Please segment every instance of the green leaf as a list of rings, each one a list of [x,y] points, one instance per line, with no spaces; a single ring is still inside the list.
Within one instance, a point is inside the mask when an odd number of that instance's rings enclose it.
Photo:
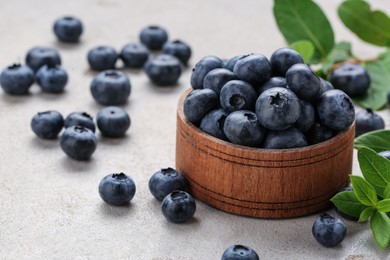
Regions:
[[[357,198],[353,191],[343,191],[345,192],[340,192],[335,195],[331,200],[334,205],[341,211],[346,214],[351,215],[349,216],[359,217],[361,213],[366,207],[366,206],[361,203]]]
[[[380,201],[376,204],[376,206],[377,210],[383,212],[390,212],[390,199],[385,199]]]
[[[378,110],[384,108],[387,103],[387,93],[390,89],[390,52],[387,52],[382,58],[375,61],[370,61],[365,64],[366,69],[367,69],[371,79],[371,83],[369,88],[366,94],[360,97],[354,99],[354,101],[364,108],[370,108],[374,110]]]
[[[341,42],[337,43],[329,54],[324,63],[322,67],[322,71],[328,72],[335,63],[342,62],[347,60],[353,57],[351,49],[351,43],[347,42]]]
[[[315,50],[313,45],[310,41],[304,40],[300,41],[298,41],[291,44],[290,47],[299,53],[300,53],[303,59],[306,64],[310,64],[311,61],[313,57],[314,53]]]
[[[390,130],[376,130],[378,131],[374,131],[367,133],[366,133],[356,138],[354,142],[355,148],[359,150],[363,147],[367,147],[375,151],[376,152],[380,152],[388,150],[390,150]]]
[[[372,231],[375,239],[381,248],[384,249],[387,247],[390,241],[390,219],[385,213],[377,211],[375,211],[371,218],[370,222]]]
[[[311,0],[274,0],[274,16],[279,29],[289,44],[299,41],[306,40],[311,42],[315,49],[315,58],[325,58],[332,49],[334,45],[334,37],[333,30],[327,18],[319,6]]]
[[[390,184],[389,182],[385,189],[383,194],[383,198],[385,199],[390,198]]]
[[[373,214],[375,210],[371,207],[368,207],[364,209],[361,213],[358,221],[361,222],[366,222]]]
[[[376,10],[374,11],[370,10],[370,5],[366,1],[360,0],[346,0],[339,6],[338,11],[339,16],[345,25],[347,27],[361,39],[369,43],[380,46],[390,46],[390,18],[383,12]]]
[[[367,206],[375,206],[377,202],[377,196],[375,191],[373,187],[361,177],[359,176],[352,176],[354,175],[350,176],[350,180],[355,194],[359,201],[363,204]]]
[[[376,192],[379,196],[384,197],[384,192],[387,186],[390,181],[390,160],[378,154],[374,151],[366,147],[361,147],[358,152],[358,159],[361,171],[366,181],[374,188]]]

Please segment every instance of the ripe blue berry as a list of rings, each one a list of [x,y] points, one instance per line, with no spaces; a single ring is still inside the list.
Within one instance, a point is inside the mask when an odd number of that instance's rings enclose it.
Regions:
[[[271,74],[271,67],[270,63],[267,58],[263,55],[259,54],[248,54],[250,55],[245,55],[240,58],[236,63],[233,70],[235,76],[239,79],[250,83],[253,87],[266,81],[270,78]]]
[[[310,129],[306,132],[305,131],[305,135],[310,146],[311,145],[312,145],[320,143],[325,141],[333,137],[334,135],[333,130],[325,126],[318,122],[315,122]]]
[[[24,95],[29,93],[29,89],[34,82],[34,72],[27,66],[18,64],[14,64],[6,68],[1,72],[0,79],[0,84],[5,93],[12,95]]]
[[[235,56],[225,61],[224,60],[223,67],[224,68],[225,68],[231,71],[232,73],[234,69],[234,67],[236,63],[243,55],[238,55],[236,56]]]
[[[43,65],[38,71],[36,75],[37,83],[41,88],[43,92],[54,93],[61,93],[64,89],[66,85],[68,80],[68,76],[65,70],[63,69],[58,65]]]
[[[162,205],[162,210],[163,214],[168,221],[175,223],[182,223],[187,221],[191,219],[195,213],[196,209],[196,205],[195,201],[191,195],[186,192],[176,190],[167,195],[163,200]]]
[[[268,131],[265,137],[263,142],[262,147],[268,149],[282,149],[297,148],[307,146],[307,141],[304,135],[298,129],[294,128],[289,128],[289,129],[281,131]]]
[[[351,97],[355,97],[360,96],[366,93],[370,85],[371,81],[370,77],[366,69],[362,66],[358,64],[343,64],[336,68],[331,74],[330,80],[334,87],[343,91]]]
[[[175,40],[171,42],[167,42],[163,45],[162,52],[165,54],[169,54],[174,56],[179,59],[182,63],[182,64],[186,66],[192,54],[190,46],[184,42],[180,40]]]
[[[134,196],[136,191],[136,187],[133,179],[129,176],[123,173],[115,174],[110,174],[104,177],[99,184],[99,188],[98,188],[100,196],[105,202],[111,205],[117,206],[121,206],[128,205]]]
[[[278,76],[285,77],[287,72],[289,68],[296,64],[300,63],[304,63],[302,56],[299,53],[292,49],[286,48],[280,48],[275,51],[271,56],[270,61],[272,69],[272,72],[273,76]]]
[[[290,90],[294,92],[299,98],[310,102],[316,99],[321,87],[321,80],[307,65],[298,63],[294,65],[287,71],[286,76],[286,82]]]
[[[201,121],[199,127],[202,131],[206,133],[222,140],[227,140],[227,138],[223,130],[225,120],[228,115],[226,111],[221,108],[220,109],[216,109],[211,111],[204,116]]]
[[[347,230],[346,226],[342,220],[334,216],[329,215],[325,213],[321,213],[319,217],[315,221],[312,228],[312,232],[315,239],[322,245],[328,247],[333,247],[341,243],[345,236]]]
[[[107,46],[99,46],[93,48],[88,52],[87,57],[88,62],[91,68],[91,69],[100,71],[114,69],[115,67],[116,62],[118,58],[118,55],[116,51],[113,47]]]
[[[67,16],[57,19],[54,24],[53,29],[53,30],[56,36],[60,41],[68,43],[74,43],[78,41],[83,31],[83,26],[80,20],[77,18],[71,16]]]
[[[370,109],[366,109],[364,110],[358,111],[356,114],[356,122],[355,137],[357,137],[365,133],[377,130],[384,129],[385,125],[384,121],[382,117],[376,113],[375,113]]]
[[[78,126],[76,125],[82,126],[88,128],[93,132],[95,132],[95,123],[93,122],[93,118],[88,114],[84,112],[73,112],[66,117],[64,123],[64,127],[67,128],[71,126]]]
[[[35,115],[32,119],[31,123],[31,127],[34,133],[39,137],[43,139],[55,139],[61,131],[63,127],[64,123],[64,120],[62,116],[59,112],[55,111],[46,111],[44,112],[40,112]]]
[[[108,106],[109,105],[117,105],[126,103],[127,100],[130,95],[131,91],[131,84],[129,79],[125,73],[121,71],[117,70],[107,70],[102,72],[95,76],[92,82],[90,87],[91,93],[96,102],[102,105]]]
[[[97,113],[96,119],[98,128],[103,136],[110,137],[123,137],[130,126],[131,122],[130,118],[126,111],[119,107],[114,106],[110,106],[102,109]]]
[[[153,25],[145,28],[141,30],[140,35],[140,41],[145,45],[151,50],[161,50],[164,44],[168,39],[168,34],[166,30],[159,26]]]
[[[182,66],[180,61],[175,57],[171,55],[167,54],[161,54],[146,62],[144,68],[145,71],[150,80],[157,86],[172,86],[176,84],[182,72]]]
[[[59,54],[55,49],[47,47],[35,47],[31,49],[27,52],[26,59],[26,63],[34,72],[38,71],[39,68],[44,65],[54,66],[57,65],[61,65],[61,59]]]
[[[223,66],[223,61],[219,58],[215,56],[206,56],[201,59],[195,66],[192,71],[191,80],[191,85],[193,89],[202,89],[205,76],[212,70],[218,68],[222,68]]]
[[[300,116],[295,124],[295,127],[299,129],[300,131],[304,133],[308,131],[312,126],[314,124],[315,118],[315,111],[312,105],[308,102],[303,100],[299,100],[299,101],[301,105],[301,112]]]
[[[183,110],[185,118],[190,122],[196,125],[198,125],[204,116],[213,109],[217,107],[219,103],[218,97],[216,93],[210,89],[195,89],[190,92],[184,101],[184,105]]]
[[[119,55],[119,56],[122,60],[125,66],[129,68],[142,68],[147,60],[148,60],[150,52],[146,46],[140,43],[132,43],[125,45],[122,49]]]
[[[161,201],[170,193],[176,190],[184,191],[188,190],[188,184],[186,179],[183,175],[172,168],[164,168],[154,173],[149,180],[149,189],[152,194],[157,200]]]
[[[91,156],[95,150],[97,145],[97,141],[96,137],[93,132],[89,129],[85,127],[81,126],[72,126],[67,128],[66,128],[60,138],[60,145],[63,151],[71,158],[77,160],[88,160]]]
[[[286,81],[286,79],[282,77],[271,77],[271,78],[262,84],[258,86],[256,86],[257,94],[259,95],[268,89],[276,87],[287,88]]]
[[[233,72],[223,68],[218,68],[212,70],[205,75],[203,82],[203,88],[212,90],[218,95],[219,95],[222,88],[227,82],[235,79]]]
[[[325,92],[329,90],[330,90],[334,89],[333,85],[328,81],[324,80],[325,79],[320,78],[321,84],[320,89],[317,95],[317,99]]]
[[[238,110],[254,110],[255,105],[257,97],[256,91],[254,89],[250,84],[244,81],[240,80],[231,80],[224,85],[221,90],[220,95],[220,102],[222,107],[228,112],[232,112]]]
[[[233,245],[226,249],[223,254],[221,260],[259,260],[259,257],[257,253],[251,248],[247,246],[239,245]]]

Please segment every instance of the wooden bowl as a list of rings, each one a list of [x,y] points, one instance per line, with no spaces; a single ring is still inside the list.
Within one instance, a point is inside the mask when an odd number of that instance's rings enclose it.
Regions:
[[[355,125],[331,139],[316,145],[300,148],[278,150],[253,148],[237,145],[215,138],[203,132],[185,119],[183,112],[183,103],[190,90],[186,90],[180,98],[177,114],[176,169],[184,174],[189,181],[191,194],[197,199],[221,210],[245,216],[264,218],[281,218],[296,217],[318,212],[327,208],[330,204],[330,198],[342,188],[348,185],[348,181],[352,168],[353,148]]]

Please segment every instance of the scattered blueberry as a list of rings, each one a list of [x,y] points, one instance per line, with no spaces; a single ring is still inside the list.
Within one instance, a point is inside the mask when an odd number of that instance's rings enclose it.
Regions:
[[[53,30],[58,39],[63,42],[72,43],[77,42],[83,31],[83,26],[80,20],[77,18],[71,16],[67,16],[57,19],[54,24],[53,29]]]
[[[307,141],[305,137],[298,129],[294,128],[289,128],[289,129],[281,131],[275,131],[269,130],[265,136],[262,146],[263,148],[270,149],[284,149],[304,147],[308,145]]]
[[[276,87],[287,88],[286,79],[282,77],[271,77],[271,78],[262,84],[258,86],[255,86],[258,95],[260,95],[266,90]]]
[[[265,135],[265,130],[259,123],[256,114],[250,111],[241,110],[230,113],[225,120],[224,127],[224,132],[231,143],[252,147],[259,147]]]
[[[306,132],[305,131],[305,135],[310,146],[311,145],[312,145],[320,143],[325,141],[333,137],[334,135],[333,130],[325,126],[318,122],[315,122],[310,129]]]
[[[34,72],[27,66],[18,64],[14,64],[9,66],[2,71],[0,77],[0,84],[5,93],[12,95],[24,95],[29,93],[29,89],[34,82]]]
[[[233,245],[226,249],[223,254],[221,260],[259,260],[259,257],[257,253],[251,248],[247,246],[239,245]]]
[[[347,228],[345,224],[342,220],[337,217],[324,213],[320,213],[320,215],[315,221],[313,225],[312,230],[313,235],[318,242],[322,245],[328,247],[332,247],[336,246],[341,243],[344,238],[346,234]]]
[[[356,64],[343,64],[336,68],[331,74],[330,80],[334,87],[343,91],[351,97],[355,97],[360,96],[366,93],[370,85],[371,81],[370,77],[367,71],[363,66]]]
[[[55,111],[46,111],[44,112],[40,112],[35,115],[32,119],[31,123],[31,127],[34,133],[39,137],[43,139],[55,139],[61,131],[63,127],[64,123],[64,120],[62,116],[59,112]]]
[[[123,173],[113,173],[115,174],[110,174],[104,177],[99,184],[99,188],[98,188],[100,196],[105,202],[111,205],[117,206],[121,206],[128,205],[134,196],[136,191],[136,187],[133,179],[129,176]]]
[[[215,56],[206,56],[201,59],[195,66],[193,69],[191,77],[191,85],[193,89],[199,89],[203,88],[203,82],[206,75],[212,70],[218,68],[222,68],[223,66],[223,61],[219,58]]]
[[[222,107],[228,112],[232,112],[238,110],[254,110],[256,102],[257,96],[256,92],[252,86],[248,83],[244,81],[240,80],[231,80],[224,85],[221,90],[220,95],[220,102]]]
[[[190,122],[196,125],[198,125],[204,116],[213,109],[217,107],[219,103],[218,97],[216,93],[210,89],[195,89],[190,92],[184,101],[184,107],[183,109],[185,118]]]
[[[238,55],[236,56],[235,56],[225,61],[224,60],[223,67],[224,68],[225,68],[231,71],[232,73],[234,69],[234,67],[236,63],[243,55]]]
[[[182,66],[180,61],[175,57],[171,55],[167,54],[160,54],[145,63],[144,68],[145,71],[150,80],[157,86],[172,86],[176,84],[182,72]]]
[[[145,45],[151,50],[161,50],[165,42],[167,42],[168,38],[168,34],[166,30],[159,26],[153,25],[145,28],[141,30],[140,35],[140,41]]]
[[[88,114],[84,112],[73,112],[66,117],[64,123],[64,127],[67,128],[71,126],[78,126],[76,125],[82,126],[88,128],[93,132],[95,132],[95,123],[93,122],[93,118]]]
[[[89,52],[88,51],[87,58],[88,62],[91,68],[91,69],[101,71],[105,70],[114,69],[115,67],[116,62],[118,58],[118,55],[116,51],[113,47],[107,46],[100,46],[92,48]]]
[[[286,82],[290,90],[292,90],[299,98],[310,102],[316,99],[321,87],[321,80],[307,65],[298,63],[294,65],[287,71],[286,76]]]
[[[188,184],[186,178],[179,172],[172,168],[164,168],[154,173],[149,180],[149,189],[152,194],[157,200],[161,201],[170,193],[176,190],[186,191],[188,188]]]
[[[358,217],[352,216],[345,213],[341,211],[336,207],[335,206],[335,211],[341,216],[346,219],[353,221],[358,221],[359,219]],[[353,191],[353,188],[350,186],[346,186],[348,187],[345,187],[338,192],[350,191]]]
[[[103,136],[110,137],[120,137],[124,136],[127,130],[129,129],[131,122],[130,118],[126,111],[119,107],[113,106],[109,106],[111,107],[106,107],[100,110],[97,114],[96,120],[98,129],[99,129]]]
[[[144,64],[148,60],[150,52],[146,46],[140,43],[132,43],[125,45],[122,49],[119,55],[119,56],[122,60],[125,66],[129,68],[143,68]]]
[[[248,54],[250,55],[245,55],[240,58],[236,63],[233,70],[234,74],[238,79],[243,80],[250,83],[251,85],[255,86],[262,83],[266,81],[270,78],[271,74],[271,67],[270,63],[266,57],[260,54]]]
[[[37,84],[41,87],[42,91],[50,93],[59,93],[63,92],[68,80],[68,76],[65,70],[60,67],[60,65],[43,65],[38,71],[36,75]]]
[[[205,75],[203,82],[203,88],[212,90],[218,95],[219,95],[222,88],[227,82],[235,79],[233,72],[223,68],[218,68],[212,70]]]
[[[297,128],[302,132],[304,133],[308,131],[313,125],[315,120],[315,111],[312,105],[308,102],[303,100],[299,100],[299,101],[301,105],[301,111],[300,116],[296,122],[295,125],[296,129]]]
[[[356,114],[356,122],[355,137],[357,137],[365,133],[372,131],[383,129],[385,128],[385,123],[382,117],[376,113],[375,113],[370,109],[366,109],[364,110],[358,111]]]
[[[126,103],[127,100],[130,95],[131,91],[131,84],[129,79],[125,73],[121,71],[117,70],[106,70],[96,75],[91,83],[90,87],[91,93],[96,102],[102,105],[117,105]]]
[[[268,129],[275,130],[284,130],[289,128],[293,126],[297,121],[300,117],[301,111],[301,105],[297,96],[293,92],[288,89],[284,88],[275,87],[267,90],[262,93],[259,97],[256,102],[256,113],[259,121],[262,126]]]
[[[179,59],[182,63],[183,65],[187,65],[187,64],[192,54],[190,46],[184,42],[180,40],[175,40],[171,42],[167,42],[163,45],[162,52],[165,54],[169,54],[174,56]]]
[[[388,159],[389,161],[390,159],[390,150],[386,150],[386,151],[379,152],[379,156],[380,155]]]
[[[35,47],[31,49],[27,52],[26,59],[26,63],[34,72],[38,71],[39,68],[44,65],[54,66],[57,65],[61,65],[61,59],[59,54],[55,49],[47,47]]]
[[[304,63],[302,56],[299,53],[292,49],[286,48],[280,48],[275,51],[271,56],[270,60],[272,71],[273,76],[278,76],[285,77],[286,73],[290,67],[291,67],[296,64],[303,63]]]
[[[196,209],[196,205],[195,201],[191,195],[184,191],[180,191],[176,190],[167,195],[163,200],[162,205],[162,210],[163,214],[168,221],[175,223],[182,223],[187,221],[191,219],[195,213]]]
[[[67,155],[73,159],[78,160],[88,160],[91,156],[95,150],[97,145],[97,140],[95,134],[89,129],[85,127],[81,126],[72,126],[67,128],[66,128],[60,138],[60,145],[62,149]]]
[[[227,141],[227,138],[223,130],[225,120],[228,115],[228,113],[222,109],[220,108],[221,109],[216,109],[211,111],[202,118],[204,119],[201,120],[199,128],[204,132],[217,138]]]

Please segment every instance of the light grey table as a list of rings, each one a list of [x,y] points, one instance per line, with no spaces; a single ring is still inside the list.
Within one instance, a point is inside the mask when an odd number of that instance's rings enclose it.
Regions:
[[[341,245],[335,248],[324,248],[312,238],[311,229],[316,215],[293,219],[277,220],[253,219],[225,213],[198,202],[194,221],[180,225],[168,223],[161,214],[160,204],[150,195],[147,184],[150,176],[158,169],[175,165],[175,138],[177,97],[189,86],[191,67],[204,55],[213,54],[223,58],[254,52],[262,53],[269,57],[274,50],[286,45],[276,26],[272,12],[272,1],[239,1],[207,0],[191,1],[167,0],[163,1],[77,0],[57,1],[53,0],[21,1],[0,1],[0,68],[15,62],[23,62],[27,50],[34,46],[51,46],[59,50],[70,79],[65,92],[60,95],[43,94],[35,84],[29,96],[16,98],[0,92],[0,259],[205,259],[219,259],[227,246],[239,243],[254,248],[263,259],[380,259],[388,257],[389,250],[381,251],[374,241],[368,224],[359,224],[347,221],[348,233]],[[32,116],[39,111],[54,109],[66,115],[74,111],[86,111],[94,116],[101,107],[94,102],[89,90],[89,85],[95,73],[89,71],[85,56],[89,49],[100,44],[112,45],[119,50],[124,44],[137,41],[140,29],[149,24],[158,24],[167,28],[171,39],[181,38],[194,48],[190,66],[181,77],[178,86],[163,90],[152,85],[142,71],[127,71],[133,87],[129,102],[124,107],[132,117],[132,126],[124,139],[107,139],[98,134],[98,147],[90,162],[80,162],[69,159],[60,149],[58,141],[44,141],[35,137],[29,126]],[[129,207],[111,207],[102,202],[97,191],[98,184],[103,176],[120,170],[133,177],[137,186],[137,193]],[[85,31],[81,43],[73,46],[58,43],[52,32],[52,23],[56,18],[67,14],[78,16],[84,21]],[[333,24],[337,40],[351,40],[354,53],[362,57],[370,57],[382,50],[363,43],[343,27],[335,11],[340,1],[333,0],[320,3]],[[390,2],[383,0],[373,3],[390,13]],[[389,113],[386,109],[380,113],[389,121]],[[353,172],[360,174],[355,160]]]

